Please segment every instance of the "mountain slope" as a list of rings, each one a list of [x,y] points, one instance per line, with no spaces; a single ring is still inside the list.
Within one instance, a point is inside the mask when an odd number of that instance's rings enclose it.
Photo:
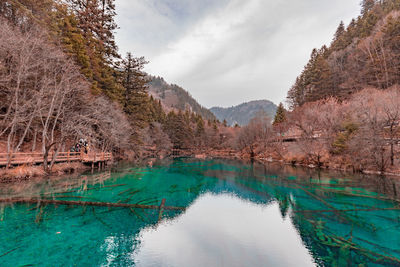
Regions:
[[[259,100],[257,101],[253,101],[236,106],[228,108],[214,107],[210,109],[220,121],[226,120],[229,125],[235,125],[236,123],[242,126],[247,125],[251,119],[255,117],[258,112],[262,110],[266,112],[269,117],[273,118],[276,112],[277,108],[275,104],[270,101],[266,100]]]
[[[188,92],[182,88],[176,85],[172,84],[168,84],[163,78],[159,77],[150,76],[151,81],[149,83],[149,92],[153,97],[153,98],[161,100],[162,104],[168,109],[172,109],[173,108],[181,110],[185,110],[189,109],[191,111],[201,115],[204,119],[211,120],[217,119],[212,112],[206,108],[200,105]]]
[[[394,0],[377,1],[371,0],[362,0],[362,14],[351,22],[347,27],[341,22],[330,45],[313,50],[309,61],[288,93],[288,101],[293,109],[304,104],[332,96],[342,99],[347,99],[356,92],[365,88],[372,87],[380,89],[386,89],[400,83],[400,48],[399,43],[400,21],[400,0]]]

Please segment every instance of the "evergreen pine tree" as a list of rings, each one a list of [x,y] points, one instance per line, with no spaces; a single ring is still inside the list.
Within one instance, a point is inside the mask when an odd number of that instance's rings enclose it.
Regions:
[[[375,0],[362,0],[361,4],[362,10],[361,8],[361,13],[362,15],[366,15],[374,6],[375,4]]]
[[[149,122],[151,122],[152,114],[151,106],[152,102],[147,93],[147,81],[146,74],[142,71],[143,67],[146,62],[143,57],[139,58],[134,58],[131,53],[128,53],[126,59],[122,63],[123,68],[122,83],[125,89],[123,102],[125,111],[129,116],[133,125],[137,128],[142,128]]]
[[[87,40],[94,39],[96,43],[97,52],[100,53],[104,60],[111,64],[113,63],[113,59],[119,58],[115,41],[114,32],[117,28],[117,24],[115,23],[114,18],[116,15],[114,0],[67,0],[71,8],[79,20],[79,26]]]
[[[280,103],[277,109],[273,124],[273,125],[277,125],[286,121],[286,111],[282,103]]]
[[[346,42],[344,38],[346,33],[346,31],[345,26],[343,21],[341,21],[334,35],[334,37],[331,48],[335,51],[337,51],[345,48],[346,46]]]
[[[343,21],[341,21],[334,35],[334,41],[339,40],[345,31],[345,26]]]
[[[217,120],[214,120],[212,126],[213,129],[215,133],[218,132],[218,124]]]
[[[205,134],[205,124],[203,118],[200,116],[198,116],[196,126],[196,131],[195,135],[196,137],[200,137]]]
[[[91,63],[91,59],[88,53],[87,47],[87,42],[78,26],[78,22],[76,16],[70,13],[65,6],[59,6],[58,11],[55,16],[57,23],[55,30],[63,42],[65,49],[66,53],[75,59],[76,63],[80,66],[82,74],[90,81],[92,81],[92,94],[100,94],[101,90],[94,81],[93,67]]]
[[[115,41],[114,32],[117,28],[114,18],[116,14],[114,0],[66,0],[72,13],[76,17],[77,23],[77,27],[81,32],[85,41],[86,54],[89,58],[90,62],[91,73],[87,73],[83,72],[92,84],[92,91],[95,93],[102,91],[113,100],[120,100],[122,94],[123,88],[118,82],[117,78],[118,74],[115,68],[117,63],[116,60],[120,58]]]
[[[177,114],[173,110],[168,114],[164,126],[164,130],[169,136],[175,148],[180,148],[178,149],[187,148],[193,146],[193,132],[190,123],[190,117],[188,118],[186,114],[179,110]]]

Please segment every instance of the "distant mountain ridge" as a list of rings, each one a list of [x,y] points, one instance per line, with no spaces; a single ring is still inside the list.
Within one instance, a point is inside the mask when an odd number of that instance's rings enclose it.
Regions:
[[[149,88],[149,92],[155,99],[159,99],[163,105],[167,110],[171,110],[175,109],[182,110],[189,110],[196,113],[200,115],[204,118],[208,120],[215,120],[216,118],[212,112],[206,108],[202,106],[185,90],[179,86],[174,84],[169,84],[161,77],[150,76]]]
[[[226,120],[228,124],[232,126],[236,124],[236,123],[241,126],[244,126],[248,124],[252,118],[254,118],[258,112],[262,110],[272,119],[274,118],[277,108],[277,106],[272,102],[268,100],[255,100],[257,101],[252,101],[228,108],[214,107],[209,110],[221,121]]]

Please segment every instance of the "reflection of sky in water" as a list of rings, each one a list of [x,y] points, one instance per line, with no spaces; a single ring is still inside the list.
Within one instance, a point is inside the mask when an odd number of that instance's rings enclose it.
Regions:
[[[254,204],[226,194],[219,195],[205,194],[198,199],[183,215],[174,220],[165,222],[156,228],[144,229],[141,233],[142,246],[134,256],[136,264],[140,266],[281,266],[314,266],[313,259],[304,246],[299,235],[293,225],[290,218],[283,219],[277,202],[267,206]]]
[[[306,266],[317,264],[321,266],[400,266],[400,211],[399,204],[400,180],[330,173],[279,165],[247,164],[239,161],[178,159],[163,161],[151,168],[124,166],[109,172],[77,177],[62,177],[11,185],[0,186],[1,198],[30,197],[68,201],[86,201],[152,205],[160,205],[162,199],[166,199],[166,206],[185,207],[185,211],[164,210],[161,224],[158,223],[159,209],[135,209],[74,205],[0,204],[0,266],[131,266],[135,263],[139,266]]]

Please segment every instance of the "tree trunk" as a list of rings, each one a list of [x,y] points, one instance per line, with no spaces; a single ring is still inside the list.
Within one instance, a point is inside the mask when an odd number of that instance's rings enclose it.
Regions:
[[[391,157],[390,155],[391,162],[391,166],[394,166],[394,148],[393,139],[391,142]]]
[[[255,157],[255,154],[254,149],[252,144],[250,147],[250,159],[253,161]]]
[[[384,150],[382,147],[381,160],[381,169],[380,167],[381,171],[381,174],[383,174],[385,170],[384,154]]]
[[[34,131],[33,142],[32,147],[32,151],[33,153],[36,149],[37,137],[37,128],[36,127]]]
[[[7,170],[10,166],[12,156],[13,148],[12,150],[12,145],[14,138],[14,132],[15,124],[13,124],[11,128],[10,132],[7,139],[7,161],[6,168]]]
[[[56,161],[57,157],[62,145],[62,143],[59,143],[59,144],[56,150],[53,155],[50,165],[49,172],[51,172],[54,165]]]
[[[50,144],[50,145],[45,147],[45,153],[44,151],[43,162],[44,170],[47,174],[49,172],[48,163],[48,158],[49,152],[52,146],[56,144],[54,143]]]

